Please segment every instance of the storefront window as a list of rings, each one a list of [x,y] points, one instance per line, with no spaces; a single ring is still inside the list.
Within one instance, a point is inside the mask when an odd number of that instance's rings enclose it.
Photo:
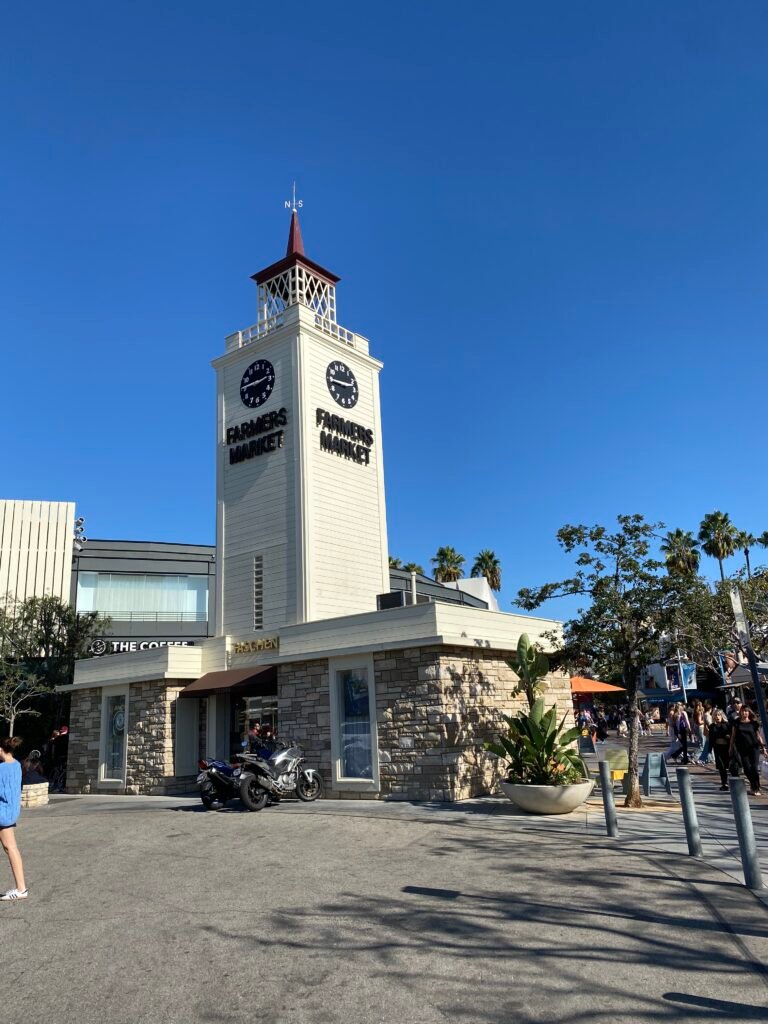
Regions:
[[[104,780],[123,780],[125,757],[126,703],[125,693],[118,695],[110,695],[105,698],[106,704],[104,718],[105,741],[104,746]]]
[[[185,621],[206,622],[208,617],[208,577],[203,575],[179,575],[112,573],[83,571],[78,574],[77,595],[77,612],[98,612],[115,620],[170,622]]]
[[[341,764],[341,776],[345,778],[358,779],[371,779],[373,775],[368,670],[364,667],[338,671],[336,675],[339,706],[339,720]]]

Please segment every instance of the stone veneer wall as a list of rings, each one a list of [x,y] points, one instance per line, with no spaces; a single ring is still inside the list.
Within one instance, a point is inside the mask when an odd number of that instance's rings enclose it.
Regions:
[[[281,738],[297,742],[303,747],[307,760],[307,767],[318,769],[323,777],[326,797],[334,795],[331,791],[331,749],[328,660],[322,659],[313,661],[285,664],[278,667],[278,733]]]
[[[279,666],[278,676],[278,710],[280,735],[297,741],[304,747],[309,765],[322,771],[328,797],[455,800],[495,791],[499,775],[496,759],[483,750],[484,741],[496,738],[502,717],[525,706],[525,699],[511,696],[519,681],[505,661],[512,652],[435,646],[375,653],[374,660],[379,748],[390,760],[380,765],[381,793],[331,791],[331,752],[328,663],[325,659]],[[568,676],[552,672],[546,681],[545,698],[572,718],[572,700]]]
[[[175,713],[177,696],[185,683],[171,685],[166,681],[130,683],[128,704],[126,793],[159,795],[185,792],[195,788],[196,775],[175,776]],[[98,782],[102,704],[102,690],[95,688],[72,692],[70,719],[72,724],[68,754],[67,791],[75,793],[97,792],[100,787]],[[102,790],[115,792],[116,786],[104,785]],[[200,742],[204,742],[205,735],[203,726],[200,731]]]
[[[67,792],[74,793],[95,792],[98,778],[102,708],[102,690],[97,688],[72,691],[71,695],[70,712],[70,738],[68,748],[66,787]]]
[[[484,751],[484,742],[494,739],[503,723],[500,715],[513,713],[527,706],[525,698],[511,695],[520,682],[505,662],[511,652],[437,646],[374,654],[374,663],[380,750],[388,754],[392,762],[380,765],[382,795],[395,799],[459,800],[495,791],[499,780],[498,760]],[[551,673],[546,680],[544,695],[548,704],[556,703],[561,714],[573,715],[569,676]]]

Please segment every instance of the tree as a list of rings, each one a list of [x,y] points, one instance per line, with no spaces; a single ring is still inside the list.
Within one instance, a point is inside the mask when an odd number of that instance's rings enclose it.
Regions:
[[[389,554],[389,568],[400,569],[402,568],[402,564],[400,559]]]
[[[736,541],[737,545],[744,553],[748,579],[752,578],[750,559],[750,550],[757,543],[757,539],[750,533],[746,531],[737,531],[736,536]]]
[[[414,562],[408,562],[403,567],[404,571],[409,572],[414,572],[421,575],[425,575],[425,571],[423,567],[419,564]]]
[[[430,560],[435,564],[434,579],[440,582],[453,582],[463,577],[464,556],[459,554],[453,547],[441,547],[436,550],[436,555]]]
[[[569,579],[520,590],[516,603],[526,610],[533,610],[549,599],[561,596],[580,596],[588,599],[590,604],[563,625],[563,653],[567,664],[582,666],[585,660],[596,670],[607,675],[621,674],[629,701],[629,789],[625,806],[641,806],[638,764],[638,689],[642,667],[661,661],[660,638],[673,628],[674,610],[679,599],[679,591],[689,585],[685,575],[661,573],[664,564],[651,556],[651,543],[663,523],[647,523],[642,515],[617,516],[618,529],[611,533],[605,526],[566,525],[556,534],[561,547],[575,558],[576,572]]]
[[[22,716],[40,716],[41,712],[32,706],[36,699],[50,692],[50,688],[40,683],[37,677],[27,675],[11,664],[0,661],[0,719],[8,723],[8,734],[13,737],[16,719]]]
[[[110,621],[94,612],[80,614],[56,597],[30,598],[22,602],[10,601],[0,607],[0,716],[10,723],[21,714],[40,714],[33,706],[46,694],[52,693],[56,686],[72,683],[75,660],[88,657],[91,641],[109,627]]]
[[[678,529],[668,532],[661,544],[661,550],[664,554],[667,570],[671,573],[694,575],[698,572],[700,560],[699,544],[691,532]]]
[[[501,567],[498,559],[493,551],[488,549],[485,549],[480,551],[476,557],[471,570],[471,577],[479,578],[484,577],[493,591],[500,591],[501,587]]]
[[[737,532],[728,514],[718,511],[705,515],[701,523],[698,538],[701,543],[702,549],[706,554],[717,559],[719,564],[721,580],[725,580],[723,565],[723,560],[733,555],[737,548]]]

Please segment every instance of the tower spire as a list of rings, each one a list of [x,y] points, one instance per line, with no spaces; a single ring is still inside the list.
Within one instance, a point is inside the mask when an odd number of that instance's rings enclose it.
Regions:
[[[290,257],[296,255],[304,256],[304,250],[297,210],[295,208],[292,213],[287,246],[286,257]]]

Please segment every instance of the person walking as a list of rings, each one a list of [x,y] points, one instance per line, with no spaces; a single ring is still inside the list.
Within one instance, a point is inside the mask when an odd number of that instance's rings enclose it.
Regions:
[[[686,764],[690,763],[688,752],[688,742],[691,731],[691,725],[685,707],[681,704],[676,704],[677,717],[675,727],[676,734],[680,745],[681,763]]]
[[[0,740],[0,842],[7,855],[16,886],[0,896],[0,901],[13,901],[28,898],[28,891],[25,880],[21,855],[18,849],[14,832],[20,811],[21,797],[21,764],[14,758],[14,752],[21,744],[21,739],[17,737],[8,737]]]
[[[739,719],[732,724],[729,751],[729,756],[737,755],[751,788],[750,795],[760,796],[759,758],[760,750],[765,751],[765,746],[756,717],[748,707],[742,705],[739,710]]]
[[[721,791],[728,791],[728,779],[729,757],[731,726],[722,710],[717,707],[712,714],[712,723],[708,728],[707,742],[714,753],[716,767],[721,779]]]

